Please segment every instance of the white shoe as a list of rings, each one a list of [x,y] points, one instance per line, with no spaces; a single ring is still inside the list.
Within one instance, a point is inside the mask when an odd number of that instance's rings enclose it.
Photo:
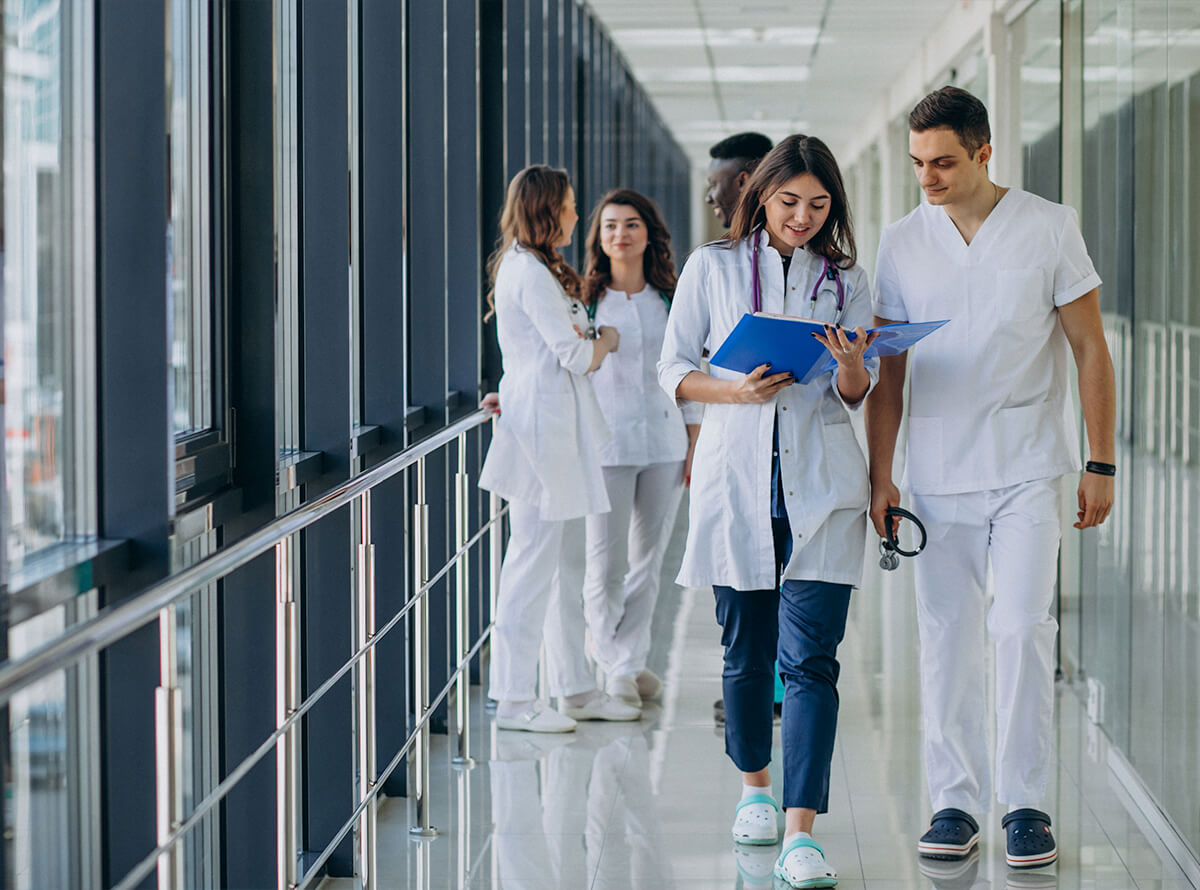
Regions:
[[[635,676],[630,674],[611,676],[606,680],[605,689],[608,695],[627,705],[640,709],[642,702]]]
[[[529,709],[519,715],[508,717],[496,716],[495,722],[498,729],[550,733],[559,733],[575,731],[577,725],[575,720],[541,703],[534,703]]]
[[[774,868],[775,876],[783,880],[792,888],[831,888],[837,885],[837,875],[835,870],[826,863],[823,850],[815,840],[804,837],[796,837],[784,847]]]
[[[738,803],[731,832],[734,842],[745,844],[770,846],[777,843],[779,838],[778,827],[778,805],[768,792],[748,795]]]
[[[576,707],[566,706],[562,708],[562,712],[568,717],[574,720],[596,720],[620,722],[637,721],[641,716],[641,710],[630,706],[613,698],[607,694],[599,691],[583,705]]]
[[[643,701],[652,700],[658,698],[662,691],[663,684],[660,678],[653,672],[648,669],[643,669],[636,676],[636,683],[638,694]]]

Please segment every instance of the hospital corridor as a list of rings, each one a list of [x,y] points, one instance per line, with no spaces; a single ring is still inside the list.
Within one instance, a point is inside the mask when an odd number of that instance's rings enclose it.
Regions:
[[[1200,890],[1200,0],[0,0],[0,890]]]

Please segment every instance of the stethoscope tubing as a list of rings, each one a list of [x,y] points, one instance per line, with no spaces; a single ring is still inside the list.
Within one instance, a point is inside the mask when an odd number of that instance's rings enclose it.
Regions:
[[[823,262],[822,271],[814,283],[810,298],[814,313],[822,282],[830,279],[836,284],[837,298],[837,313],[834,320],[836,324],[840,319],[844,310],[845,300],[844,284],[838,267],[827,258],[822,256]],[[762,300],[759,264],[759,256],[761,249],[762,230],[758,229],[752,236],[752,258],[751,263],[752,275],[751,298],[753,312],[757,313],[762,311]]]
[[[927,542],[927,536],[925,527],[918,517],[909,511],[899,507],[889,507],[885,512],[885,524],[886,538],[881,543],[881,547],[905,557],[914,557],[923,551]],[[920,535],[920,541],[912,551],[907,551],[901,548],[897,536],[896,527],[898,523],[887,521],[894,518],[899,519],[906,519],[914,523]]]

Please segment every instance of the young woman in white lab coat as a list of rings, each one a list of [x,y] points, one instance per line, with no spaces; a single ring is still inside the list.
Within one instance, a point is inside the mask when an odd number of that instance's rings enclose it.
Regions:
[[[657,367],[676,279],[669,233],[654,202],[634,190],[616,189],[603,196],[592,213],[586,244],[588,255],[583,297],[592,324],[620,329],[623,347],[590,376],[612,438],[600,448],[600,458],[611,510],[587,518],[587,567],[583,598],[592,655],[605,674],[607,693],[635,707],[658,695],[662,682],[646,665],[663,558],[672,531],[682,492],[690,473],[692,447],[699,430],[700,404],[688,403],[682,409],[658,387]]]
[[[501,221],[501,239],[488,265],[503,369],[499,389],[499,414],[479,485],[509,500],[510,536],[502,566],[492,640],[489,696],[498,701],[496,722],[499,728],[543,732],[571,732],[579,719],[636,720],[641,712],[598,691],[584,652],[585,629],[581,594],[585,564],[584,517],[610,508],[599,463],[599,446],[609,435],[587,375],[616,350],[620,339],[615,328],[603,327],[594,340],[583,337],[587,314],[579,301],[580,279],[557,251],[570,243],[578,216],[567,172],[536,164],[519,172],[510,184]],[[558,712],[536,700],[537,660],[545,636],[550,692],[560,699]]]
[[[725,653],[723,675],[726,751],[743,775],[743,795],[735,813],[733,836],[740,843],[769,845],[778,841],[777,802],[771,794],[769,772],[775,659],[785,684],[782,722],[784,841],[774,872],[795,887],[830,887],[837,878],[811,834],[816,814],[827,811],[830,765],[837,723],[837,647],[843,636],[851,588],[861,582],[869,498],[867,463],[850,423],[877,377],[877,359],[863,360],[869,339],[863,329],[872,317],[868,276],[857,266],[844,185],[835,159],[821,140],[796,134],[781,142],[759,164],[743,192],[726,239],[696,249],[681,272],[658,369],[661,387],[675,399],[707,403],[693,462],[687,546],[678,582],[687,586],[713,585]],[[804,386],[764,365],[746,375],[700,364],[705,347],[715,352],[745,313],[758,310],[825,321],[824,334],[816,335],[836,359],[836,369]]]

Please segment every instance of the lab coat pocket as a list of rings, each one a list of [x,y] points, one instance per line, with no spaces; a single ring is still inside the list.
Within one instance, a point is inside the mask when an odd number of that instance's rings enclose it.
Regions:
[[[1005,270],[997,273],[997,287],[994,305],[995,316],[999,321],[1008,322],[1031,320],[1047,313],[1052,303],[1052,297],[1041,269]]]
[[[830,478],[834,479],[836,504],[841,507],[867,509],[870,501],[868,472],[866,462],[853,430],[852,424],[848,422],[823,425],[823,435],[827,466],[831,469]]]
[[[938,486],[944,468],[942,419],[938,417],[921,417],[911,416],[909,422],[907,449],[907,466],[908,484],[915,492]]]

